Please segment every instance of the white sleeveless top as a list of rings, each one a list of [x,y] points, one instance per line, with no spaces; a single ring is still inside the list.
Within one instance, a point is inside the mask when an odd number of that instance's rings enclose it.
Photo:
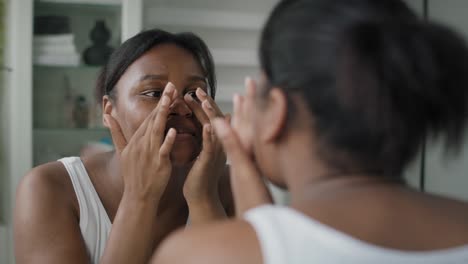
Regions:
[[[90,257],[91,263],[99,263],[101,257],[105,248],[111,228],[111,223],[106,211],[95,189],[83,164],[79,157],[69,157],[58,160],[63,163],[71,179],[76,195],[79,204],[80,216],[79,224],[82,236],[85,242],[88,253]]]
[[[468,245],[450,249],[424,252],[416,252],[387,249],[361,241],[321,223],[291,208],[268,205],[252,209],[246,212],[244,217],[254,228],[261,247],[264,264],[283,264],[316,263],[339,264],[343,263],[352,264],[443,264],[468,264]]]

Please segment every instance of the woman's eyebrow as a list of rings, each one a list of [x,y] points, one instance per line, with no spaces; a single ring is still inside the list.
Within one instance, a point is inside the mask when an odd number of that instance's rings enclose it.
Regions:
[[[201,81],[205,83],[207,82],[205,77],[203,76],[196,75],[192,75],[188,77],[187,80],[192,81]]]

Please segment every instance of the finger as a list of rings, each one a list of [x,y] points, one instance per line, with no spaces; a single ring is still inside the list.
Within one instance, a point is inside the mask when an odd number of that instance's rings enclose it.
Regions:
[[[211,124],[205,124],[203,128],[203,147],[204,151],[205,149],[209,151],[207,152],[212,152],[213,148],[212,149],[213,144],[212,137],[212,129]]]
[[[228,114],[225,115],[224,120],[225,120],[227,124],[231,125],[232,117],[232,115],[228,113]],[[213,128],[212,130],[212,134],[215,139],[215,142],[219,141],[217,139],[217,138],[216,134]]]
[[[169,108],[171,101],[170,97],[166,94],[164,95],[163,95],[162,99],[158,105],[157,113],[156,114],[154,120],[152,124],[152,128],[150,132],[151,138],[151,147],[159,149],[161,146],[166,128],[168,115],[169,115]]]
[[[177,92],[174,85],[170,82],[168,82],[164,90],[160,101],[151,114],[149,124],[145,134],[146,137],[149,137],[149,143],[151,147],[155,147],[159,149],[162,143],[166,127],[167,119],[168,114],[169,116],[169,108],[172,102],[172,98],[177,95]],[[160,116],[163,115],[163,117]]]
[[[196,91],[197,98],[201,101],[200,102],[208,101],[210,105],[214,110],[217,116],[221,116],[223,115],[221,110],[210,95],[209,97],[204,90],[200,88],[199,87]]]
[[[248,97],[253,98],[255,97],[256,93],[256,84],[254,80],[250,77],[246,77],[245,79],[245,83],[246,93]]]
[[[177,132],[176,131],[174,128],[170,128],[168,132],[163,143],[162,143],[161,147],[159,151],[159,159],[163,161],[167,161],[170,160],[170,153],[172,150],[175,140]]]
[[[184,99],[188,106],[192,111],[201,124],[204,124],[202,125],[209,123],[209,119],[205,112],[200,105],[191,95],[187,94],[184,97]]]
[[[210,120],[212,120],[215,118],[219,117],[223,117],[224,115],[220,112],[211,104],[209,100],[206,100],[202,102],[202,107],[204,111]]]
[[[157,110],[154,114],[153,117],[154,121],[157,117],[159,113],[159,108],[164,107],[169,108],[169,107],[174,100],[175,100],[177,95],[177,91],[174,85],[170,82],[168,82],[161,96],[161,99],[156,108],[157,108]]]
[[[232,115],[228,113],[229,114],[226,114],[224,118],[227,123],[230,124],[231,123]]]
[[[151,132],[153,131],[154,127],[155,120],[158,114],[158,113],[161,103],[159,103],[146,118],[142,124],[135,133],[135,134],[132,138],[151,137]],[[168,82],[163,92],[161,99],[161,101],[163,100],[165,96],[171,98],[173,97],[175,92],[176,92],[175,87],[171,82]],[[169,106],[172,100],[169,100]]]
[[[212,121],[215,132],[227,154],[232,164],[244,164],[249,167],[251,162],[248,157],[244,152],[243,148],[237,136],[233,131],[231,127],[229,126],[225,120],[219,118]]]
[[[252,108],[255,103],[257,91],[256,93],[256,84],[254,80],[249,77],[247,77],[245,81],[246,91],[246,96],[244,101],[245,101],[241,107],[240,111],[242,112],[243,116],[249,115],[251,112]]]
[[[173,102],[175,99],[176,101],[178,94],[178,92],[175,88],[174,90],[171,98]],[[171,92],[166,93],[169,95],[170,93]]]
[[[110,131],[113,142],[118,153],[121,153],[127,144],[127,141],[124,136],[120,126],[116,120],[110,115],[108,114],[104,114],[104,118],[106,122],[109,126]]]
[[[215,119],[213,123],[216,133],[220,139],[231,163],[231,179],[237,214],[241,215],[248,209],[267,203],[272,203],[272,198],[270,193],[259,173],[258,169],[249,156],[243,149],[238,138],[234,132],[224,120],[220,119]]]
[[[235,94],[233,98],[233,112],[234,112],[232,120],[232,125],[234,128],[235,129],[239,129],[241,126],[241,124],[240,124],[243,117],[243,110],[242,112],[244,97],[237,94]]]
[[[214,144],[212,134],[212,129],[211,124],[205,124],[203,127],[203,142],[202,151],[200,155],[200,159],[205,159],[211,160],[211,158],[214,152]]]

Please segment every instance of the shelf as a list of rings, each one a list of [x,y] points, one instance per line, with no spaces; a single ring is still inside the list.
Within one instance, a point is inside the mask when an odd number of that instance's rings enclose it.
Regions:
[[[39,0],[35,2],[41,3],[62,4],[73,4],[92,5],[100,5],[113,6],[117,6],[122,4],[122,0]]]
[[[146,23],[154,27],[163,26],[191,26],[211,28],[235,29],[250,30],[257,31],[261,29],[266,18],[266,14],[249,13],[229,11],[215,11],[203,9],[187,8],[150,7],[145,9],[145,16],[147,19]]]

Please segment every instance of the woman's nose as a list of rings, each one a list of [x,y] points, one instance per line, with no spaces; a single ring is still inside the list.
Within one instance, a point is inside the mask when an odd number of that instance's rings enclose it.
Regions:
[[[170,107],[169,110],[170,110],[170,114],[175,115],[190,117],[191,117],[193,113],[192,111],[186,103],[182,96],[178,96],[173,102]]]

